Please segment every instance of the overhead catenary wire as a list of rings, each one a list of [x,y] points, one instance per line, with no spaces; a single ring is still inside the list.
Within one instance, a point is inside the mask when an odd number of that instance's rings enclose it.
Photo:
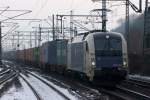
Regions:
[[[17,17],[27,14],[33,12],[29,10],[5,10],[8,11],[23,11],[25,12],[12,17],[8,17],[8,18],[0,21],[1,22],[3,22]]]
[[[49,0],[45,0],[45,1],[41,7],[37,12],[35,15],[37,17],[43,9],[47,3],[48,1]]]
[[[89,31],[90,30],[75,20],[72,21],[75,23],[72,23],[79,27],[85,30],[85,31]]]
[[[3,38],[8,35],[10,34],[19,27],[18,25],[16,26],[14,26],[4,35],[1,37]]]
[[[9,9],[9,6],[5,8],[0,14],[1,15],[7,10]]]

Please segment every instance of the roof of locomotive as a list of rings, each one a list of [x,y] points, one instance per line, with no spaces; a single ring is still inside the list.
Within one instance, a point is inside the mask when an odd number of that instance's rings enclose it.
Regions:
[[[109,35],[119,37],[124,38],[122,34],[115,32],[104,32],[97,30],[95,31],[91,31],[84,33],[79,34],[73,38],[71,42],[74,43],[79,42],[86,41],[87,38],[92,36],[101,35]]]

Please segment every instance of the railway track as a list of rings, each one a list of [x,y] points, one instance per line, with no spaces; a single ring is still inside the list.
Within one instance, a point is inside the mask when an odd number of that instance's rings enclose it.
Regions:
[[[133,78],[129,78],[129,81],[128,82],[132,83],[145,88],[149,88],[150,90],[150,81],[146,81]]]
[[[32,72],[26,71],[26,72],[39,80],[51,88],[56,92],[62,96],[65,100],[72,100],[68,97],[62,92],[56,88],[52,85],[50,84],[46,81],[36,75],[31,73]]]
[[[3,74],[3,75],[0,79],[0,83],[1,91],[0,89],[1,93],[4,89],[8,88],[6,87],[8,86],[14,81],[16,81],[14,80],[18,77],[19,73],[14,71],[14,72],[7,73]]]
[[[126,88],[126,92],[128,90],[129,93],[137,95],[135,96],[145,100],[150,100],[150,93],[149,95],[150,91],[150,83],[148,81],[144,81],[137,79],[133,78],[129,78],[129,80],[126,80],[122,82],[120,87],[123,87],[124,91]]]
[[[130,100],[130,98],[129,97],[122,94],[118,91],[115,89],[109,89],[101,88],[97,90],[101,91],[100,92],[105,94],[109,96],[109,98],[116,98],[114,99],[112,100]]]
[[[23,68],[20,68],[16,65],[17,66],[13,65],[14,66],[9,65],[8,66],[7,70],[4,71],[3,69],[2,73],[0,73],[2,75],[4,75],[3,79],[0,79],[0,84],[3,83],[8,80],[12,78],[11,75],[13,76],[16,72],[17,73],[16,77],[18,77],[18,76],[24,80],[24,81],[29,87],[33,92],[37,99],[38,100],[42,100],[40,96],[41,93],[36,91],[36,88],[33,87],[34,84],[30,83],[30,82],[27,78],[22,76],[22,74],[28,77],[28,76],[32,75],[33,76],[39,80],[43,83],[45,84],[58,94],[63,98],[66,100],[73,100],[69,98],[71,97],[67,97],[69,96],[67,95],[58,89],[54,87],[54,86],[50,84],[46,81],[39,77],[35,75],[30,72],[28,72],[24,70],[21,69]],[[83,100],[88,100],[88,97],[85,98],[87,99],[84,98]],[[14,74],[13,72],[14,70]],[[29,74],[31,75],[28,75]]]
[[[19,77],[23,79],[24,81],[29,87],[30,88],[37,99],[38,100],[42,100],[40,96],[39,95],[28,81],[28,80],[25,79],[21,74],[20,69],[19,69],[15,67],[14,69],[14,65],[13,67],[8,67],[7,70],[5,68],[6,71],[2,73],[0,73],[0,75],[5,74],[12,71],[17,72],[17,76],[15,77]],[[9,64],[8,66],[10,66]],[[1,81],[0,83],[1,85]],[[5,77],[5,76],[4,75],[4,77]],[[10,77],[11,79],[11,76]],[[6,78],[6,80],[7,80],[7,79]],[[4,79],[4,81],[5,81],[5,80]]]
[[[11,65],[2,65],[5,66],[0,72],[0,85],[6,82],[11,79],[17,78],[19,75],[19,71],[14,69],[13,67],[8,67],[9,66]],[[6,66],[7,66],[7,67],[6,67]]]
[[[54,82],[55,83],[60,85],[60,84],[67,88],[68,88],[68,91],[70,88],[70,92],[74,92],[78,94],[78,95],[82,97],[82,100],[84,97],[84,100],[112,100],[110,97],[109,99],[109,96],[104,94],[104,90],[103,92],[99,92],[97,88],[93,89],[95,88],[89,86],[88,84],[88,86],[84,84],[84,85],[81,83],[77,81],[77,82],[74,83],[77,84],[79,87],[80,88],[84,90],[87,90],[85,91],[87,92],[82,94],[80,90],[77,89],[77,90],[72,87],[68,86],[70,87],[66,86],[66,84],[65,83],[61,84],[63,83],[59,81],[60,80],[54,79],[53,78],[43,75],[41,76],[46,79]],[[114,97],[114,94],[113,97],[114,98],[116,99],[112,99],[115,100],[120,100],[120,99],[123,100],[127,100],[128,99],[121,99],[123,98],[122,96],[122,98],[120,97],[120,98],[118,96],[116,96]],[[96,98],[91,98],[89,95],[90,95],[94,95],[92,94],[97,95]],[[30,70],[28,67],[24,69],[29,70]],[[87,94],[85,93],[90,94],[88,95],[84,95]]]
[[[2,75],[9,73],[11,70],[7,68],[8,69],[4,69],[0,72],[0,76],[4,76]]]
[[[38,100],[42,100],[40,96],[32,86],[30,83],[29,81],[28,83],[28,79],[27,81],[20,73],[19,77],[21,77],[27,84],[33,92],[35,96],[37,99]]]
[[[126,87],[121,86],[117,85],[117,87],[113,89],[107,89],[103,88],[97,89],[101,92],[100,93],[104,94],[103,93],[108,95],[109,96],[116,99],[113,100],[117,99],[115,100],[138,100],[139,98],[143,100],[149,100],[150,98],[150,97],[144,94],[134,90],[126,88]],[[137,85],[148,87],[148,85],[138,84],[140,83],[132,82],[135,83]],[[85,95],[81,95],[80,93],[80,95],[84,97],[84,96]],[[84,98],[88,99],[88,97],[86,97]],[[30,70],[28,68],[25,69]],[[130,82],[131,84],[131,81]]]
[[[0,85],[6,82],[11,79],[15,78],[19,75],[15,73],[12,74],[10,74],[1,78],[0,81]]]
[[[150,96],[144,94],[135,90],[131,89],[129,89],[125,87],[118,85],[117,88],[118,89],[121,91],[125,92],[126,93],[132,97],[133,97],[137,100],[150,100]]]
[[[27,84],[33,92],[37,99],[38,100],[42,100],[44,99],[40,96],[41,94],[42,93],[38,91],[37,93],[37,91],[35,87],[36,86],[32,86],[35,85],[31,83],[33,82],[29,82],[31,81],[27,78],[31,76],[30,75],[34,77],[40,81],[42,81],[40,82],[46,85],[56,93],[60,95],[60,97],[64,98],[66,100],[71,100],[69,97],[59,90],[44,80],[42,78],[38,77],[35,75],[25,70],[24,69],[17,66],[12,66],[15,68],[10,68],[18,72],[19,73],[19,77],[23,79],[26,84],[27,82]]]
[[[125,84],[123,84],[117,85],[116,88],[112,89],[101,88],[97,89],[101,92],[100,93],[108,94],[107,95],[116,99],[113,100],[150,100],[150,95],[146,95],[149,94],[150,92],[150,83],[141,81],[141,80],[134,79],[130,79],[122,82]],[[70,98],[63,93],[61,91],[50,84],[49,83],[47,79],[46,80],[42,78],[35,74],[34,75],[32,71],[31,73],[31,68],[22,68],[18,70],[23,70],[23,73],[27,75],[29,74],[30,75],[36,78],[51,88],[60,95],[67,100],[70,100]],[[31,91],[35,91],[35,95],[39,97],[36,98],[39,100],[41,100],[40,96],[39,95],[36,91],[32,89],[32,86],[28,86],[33,90]],[[89,97],[84,97],[84,95],[80,94],[79,95],[83,97],[87,100],[88,98]],[[146,94],[143,92],[147,92],[145,91],[149,90],[149,92]],[[137,89],[140,87],[141,87],[141,90],[140,88],[138,92]],[[31,85],[28,81],[29,84],[28,85],[30,84]],[[111,100],[111,98],[109,99]],[[133,88],[130,88],[131,87]]]
[[[28,74],[34,77],[39,80],[53,90],[66,100],[72,100],[66,95],[64,94],[66,93],[64,93],[52,85],[48,83],[49,82],[45,80],[40,77],[39,77],[36,75],[35,75],[29,71],[25,70],[27,69],[25,67],[23,70],[24,74],[25,72],[28,76]]]
[[[41,74],[41,77],[49,81],[54,83],[55,84],[60,86],[68,90],[70,94],[71,93],[73,95],[75,95],[80,98],[84,100],[100,100],[98,99],[102,100],[106,100],[104,99],[100,99],[102,98],[106,98],[100,94],[102,93],[100,93],[96,90],[89,87],[84,86],[81,84],[79,83],[81,82],[74,82],[72,83],[77,85],[78,86],[74,86],[77,88],[73,88],[75,87],[71,85],[68,85],[62,81],[58,80],[56,79],[58,78],[55,79],[51,77],[46,76]],[[24,68],[27,70],[32,74],[34,72],[30,72],[30,68]],[[34,70],[35,72],[38,70]]]
[[[0,78],[0,85],[8,81],[9,80],[13,79],[14,78],[18,78],[19,77],[23,79],[24,81],[29,87],[33,92],[33,93],[37,99],[38,100],[42,100],[39,95],[28,81],[21,75],[20,76],[20,71],[17,69],[10,67],[9,67],[5,69],[0,73],[0,75],[4,75]],[[8,66],[10,66],[9,64]]]
[[[113,89],[101,88],[99,90],[100,92],[105,93],[111,96],[116,97],[116,99],[118,98],[120,100],[150,100],[150,82],[146,81],[139,80],[137,79],[131,78],[128,80],[126,80],[122,82],[114,88]]]
[[[132,90],[118,85],[119,86],[115,86],[117,87],[113,89],[100,88],[99,91],[108,95],[111,97],[112,95],[113,98],[117,98],[114,100],[150,100],[150,96],[148,96],[146,95]]]

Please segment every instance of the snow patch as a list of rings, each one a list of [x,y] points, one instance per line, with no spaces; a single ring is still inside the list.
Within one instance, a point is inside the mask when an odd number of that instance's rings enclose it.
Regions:
[[[22,76],[28,80],[36,91],[40,94],[40,97],[44,100],[66,100],[64,98],[52,89],[48,86],[36,78],[31,75],[28,76],[30,77],[27,77],[23,75]]]
[[[33,94],[31,90],[23,80],[19,78],[20,83],[21,81],[22,88],[19,88],[19,89],[14,86],[14,84],[6,93],[5,91],[5,95],[3,95],[0,99],[1,100],[36,100],[36,98]]]
[[[72,100],[78,100],[78,98],[70,93],[70,91],[67,91],[69,90],[56,85],[52,82],[51,82],[44,78],[39,75],[35,74],[36,73],[30,72],[33,74],[45,81],[49,84],[51,85],[58,90],[68,97]]]
[[[146,76],[139,75],[135,74],[136,75],[129,75],[129,78],[134,78],[145,81],[150,82],[150,77]]]

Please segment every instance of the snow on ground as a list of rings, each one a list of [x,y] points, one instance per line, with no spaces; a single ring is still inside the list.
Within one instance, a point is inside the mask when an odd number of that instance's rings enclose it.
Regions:
[[[145,76],[134,74],[136,75],[129,75],[129,78],[133,78],[140,79],[141,80],[150,82],[150,77],[149,76]]]
[[[4,70],[2,69],[4,68],[0,68],[0,71]]]
[[[10,68],[10,66],[5,64],[6,67],[9,68]]]
[[[0,99],[1,100],[36,100],[36,98],[31,90],[25,82],[20,78],[19,79],[19,80],[22,86],[21,88],[16,88],[14,85],[7,91],[5,93]]]
[[[12,61],[8,60],[2,60],[2,62],[7,63],[12,63]]]
[[[0,80],[3,76],[4,78],[4,75],[8,74],[9,70],[8,68],[7,70],[2,72],[0,76]]]
[[[0,85],[0,90],[4,87],[5,83],[4,83]],[[11,80],[13,79],[9,79],[6,83],[13,81]]]
[[[35,74],[36,73],[30,72],[33,74],[45,81],[51,85],[55,88],[62,92],[63,94],[64,92],[64,96],[65,95],[71,99],[72,100],[77,100],[78,98],[74,95],[71,94],[68,90],[68,89],[60,87],[61,86],[56,85],[52,82],[51,82],[44,78],[39,75]]]
[[[23,75],[22,76],[28,80],[36,91],[40,94],[40,97],[44,100],[65,100],[65,98],[63,98],[63,97],[48,86],[36,78],[30,75],[28,76],[30,77],[27,77]]]

